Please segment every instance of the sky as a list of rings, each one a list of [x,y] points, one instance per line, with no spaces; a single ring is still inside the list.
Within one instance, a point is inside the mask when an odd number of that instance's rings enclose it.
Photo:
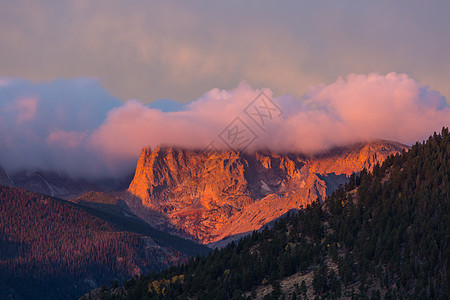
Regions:
[[[449,125],[450,69],[449,1],[299,1],[280,4],[272,1],[21,1],[0,1],[0,165],[11,173],[23,169],[45,169],[82,177],[121,176],[133,169],[142,146],[173,144],[186,147],[232,149],[312,152],[348,143],[379,138],[413,143]]]

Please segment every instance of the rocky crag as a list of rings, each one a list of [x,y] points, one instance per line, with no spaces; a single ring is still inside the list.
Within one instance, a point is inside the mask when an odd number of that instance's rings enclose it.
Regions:
[[[138,161],[134,178],[127,191],[122,196],[133,211],[153,226],[159,229],[204,243],[216,242],[231,236],[238,236],[259,228],[265,224],[281,216],[292,209],[300,209],[316,199],[322,200],[341,184],[345,183],[352,172],[359,172],[364,168],[371,169],[377,162],[381,162],[389,155],[401,152],[406,146],[398,143],[386,141],[376,141],[334,149],[314,156],[307,156],[297,153],[278,154],[267,152],[245,153],[229,151],[207,153],[200,151],[164,146],[160,146],[154,149],[144,148]]]

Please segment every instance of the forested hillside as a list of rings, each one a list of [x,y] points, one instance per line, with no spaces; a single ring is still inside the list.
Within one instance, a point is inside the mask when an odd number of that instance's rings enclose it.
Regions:
[[[109,287],[93,293],[92,297],[106,299],[296,299],[302,298],[335,299],[343,297],[359,299],[446,299],[450,293],[450,198],[450,136],[447,127],[439,134],[434,134],[425,142],[416,144],[407,152],[390,157],[381,165],[376,165],[371,173],[364,170],[358,175],[352,175],[349,183],[335,192],[322,203],[316,202],[299,212],[278,221],[272,228],[257,232],[221,250],[216,250],[208,256],[192,259],[186,264],[160,272],[130,279],[121,287]]]
[[[144,273],[160,270],[174,263],[184,262],[187,256],[169,247],[160,246],[148,235],[121,230],[104,220],[89,213],[76,204],[15,188],[0,185],[0,298],[24,299],[66,299],[79,296],[85,291],[114,280],[120,280]]]

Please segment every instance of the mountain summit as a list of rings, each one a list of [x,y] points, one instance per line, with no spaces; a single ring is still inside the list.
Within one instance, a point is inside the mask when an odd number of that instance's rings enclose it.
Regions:
[[[296,153],[279,154],[268,152],[245,153],[232,151],[206,152],[166,146],[159,146],[153,150],[144,148],[138,161],[134,178],[129,187],[127,201],[132,210],[142,218],[157,228],[204,243],[216,242],[231,236],[238,236],[259,228],[293,209],[300,209],[318,198],[321,201],[341,184],[345,183],[353,172],[358,172],[365,168],[370,170],[375,164],[380,163],[390,155],[398,153],[408,147],[398,143],[386,141],[376,141],[333,149],[313,156]]]

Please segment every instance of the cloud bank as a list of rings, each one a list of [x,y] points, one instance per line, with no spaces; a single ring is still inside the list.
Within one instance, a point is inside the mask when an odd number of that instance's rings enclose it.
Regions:
[[[193,99],[212,87],[234,88],[243,77],[254,86],[269,86],[277,95],[290,94],[300,98],[309,84],[330,83],[342,74],[375,72],[383,74],[393,71],[404,72],[437,90],[450,100],[450,54],[449,13],[450,1],[399,0],[395,1],[291,1],[281,4],[268,0],[232,1],[212,0],[209,6],[202,1],[118,1],[104,0],[58,1],[58,5],[49,0],[24,0],[20,1],[2,1],[0,12],[0,76],[13,76],[38,81],[45,81],[60,77],[74,78],[88,74],[100,78],[107,90],[121,99],[135,98],[147,103],[159,98],[170,98],[183,103]]]
[[[161,101],[153,108],[136,100],[130,100],[124,103],[112,97],[94,79],[57,80],[49,83],[37,84],[15,79],[2,79],[0,87],[0,165],[10,172],[26,169],[32,170],[37,169],[63,172],[75,177],[119,177],[133,170],[142,147],[164,144],[203,149],[211,143],[218,149],[227,149],[230,145],[240,147],[228,140],[229,134],[245,129],[253,135],[250,144],[244,142],[240,145],[250,151],[257,150],[313,152],[339,145],[380,138],[410,144],[422,139],[443,126],[450,126],[450,107],[440,93],[432,90],[404,74],[390,73],[386,75],[371,74],[367,75],[353,74],[339,78],[329,85],[311,86],[300,100],[288,94],[274,98],[271,89],[255,89],[245,82],[230,90],[213,89],[187,104],[177,106],[169,100],[168,104],[173,110],[165,109]],[[262,94],[267,96],[263,102],[258,102]]]

